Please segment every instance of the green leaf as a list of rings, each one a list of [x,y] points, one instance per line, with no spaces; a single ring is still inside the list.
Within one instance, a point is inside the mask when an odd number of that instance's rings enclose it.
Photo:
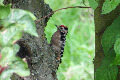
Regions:
[[[28,11],[27,12],[23,10],[17,9],[13,9],[11,12],[11,13],[8,17],[7,19],[1,21],[4,26],[4,30],[0,32],[0,40],[1,46],[10,45],[14,43],[15,41],[19,40],[22,36],[22,31],[23,31],[30,34],[35,36],[38,37],[38,35],[36,31],[36,27],[34,22],[32,18],[36,19],[35,18],[33,14]]]
[[[26,62],[24,62],[21,58],[17,57],[16,56],[13,62],[13,64],[11,64],[11,66],[14,70],[15,73],[21,76],[29,76],[30,75],[30,71]]]
[[[14,23],[18,21],[20,19],[26,15],[29,15],[29,18],[30,16],[32,20],[32,18],[35,19],[36,18],[31,12],[19,9],[12,9],[10,15],[8,16],[8,20],[10,23]],[[11,22],[11,20],[12,20],[12,21]]]
[[[120,38],[120,25],[119,27],[120,23],[120,15],[119,17],[115,19],[113,23],[108,27],[107,28],[104,32],[103,36],[102,37],[102,44],[105,55],[107,54],[110,49],[114,47],[114,44],[117,39]]]
[[[19,46],[16,44],[12,47],[14,48],[8,47],[6,47],[1,50],[2,56],[2,58],[0,60],[0,66],[1,64],[4,68],[4,66],[8,66],[9,64],[9,68],[5,69],[0,76],[0,78],[5,80],[5,79],[10,77],[13,73],[15,73],[21,76],[29,76],[30,75],[30,71],[26,62],[24,62],[21,58],[17,57],[15,57],[15,52],[16,54],[19,50]]]
[[[4,5],[0,5],[0,19],[4,19],[9,15],[10,11],[11,5],[4,6]],[[1,4],[1,0],[0,3]]]
[[[2,56],[0,60],[0,65],[2,65],[2,67],[8,66],[14,58],[16,54],[19,50],[20,46],[19,48],[18,44],[14,44],[16,45],[5,47],[4,46],[1,50],[1,56]]]
[[[10,45],[12,45],[15,41],[20,39],[22,36],[22,30],[24,29],[23,26],[19,26],[19,24],[12,24],[14,25],[10,25],[10,27],[1,32],[0,33],[0,40],[1,46]]]
[[[34,15],[28,11],[26,11],[18,9],[13,9],[11,12],[11,13],[6,20],[5,19],[3,24],[5,27],[9,27],[9,25],[14,24],[18,24],[15,26],[21,26],[22,27],[23,26],[24,27],[24,31],[34,36],[38,37],[38,35],[36,31],[35,21],[34,23],[33,19],[36,19]]]
[[[114,49],[116,53],[116,56],[119,56],[120,54],[120,38],[118,38],[115,43],[114,45]]]
[[[15,56],[15,54],[12,47],[8,46],[10,47],[5,47],[1,49],[1,54],[2,58],[0,60],[0,65],[2,65],[2,67],[8,66],[11,62],[12,60]]]
[[[17,44],[13,45],[14,54],[15,53],[17,53],[19,51],[20,47],[18,44]]]
[[[115,49],[116,56],[112,63],[111,62],[112,67],[114,65],[120,65],[120,38],[118,38],[115,43],[114,46],[114,51]]]
[[[4,5],[3,2],[5,0],[0,0],[0,5]]]
[[[10,80],[10,76],[14,73],[14,70],[10,68],[6,69],[5,69],[0,76],[0,79],[5,80]]]
[[[21,58],[17,57],[15,57],[12,63],[9,67],[10,68],[5,69],[0,76],[0,79],[6,80],[9,79],[10,76],[14,73],[18,74],[20,76],[24,77],[25,76],[29,76],[30,75],[30,71],[28,67],[27,63],[24,62]]]
[[[26,10],[26,12],[30,15],[33,20],[37,20],[37,19],[31,12]]]
[[[88,0],[90,7],[95,10],[97,8],[98,4],[99,3],[94,0]]]
[[[98,68],[97,69],[95,75],[95,79],[98,80],[116,80],[118,72],[118,67],[116,66],[110,66],[110,64],[113,60],[115,57],[115,53],[113,48],[112,48],[105,57],[102,62],[101,66]]]
[[[105,0],[105,2],[103,4],[102,10],[102,14],[105,14],[110,12],[115,9],[120,2],[120,0]]]
[[[104,67],[104,65],[102,66],[97,69],[97,70],[95,78],[97,80],[116,80],[118,70],[117,66],[108,67]]]
[[[25,15],[20,19],[21,20],[17,22],[20,24],[24,24],[24,28],[25,26],[24,31],[24,32],[28,33],[37,37],[38,37],[38,35],[36,31],[36,27],[34,22],[30,16],[29,15]]]
[[[113,23],[108,27],[107,28],[104,32],[103,36],[102,37],[102,42],[101,40],[103,48],[105,55],[105,56],[100,67],[96,70],[95,76],[96,80],[116,80],[117,75],[118,71],[118,67],[117,66],[113,66],[113,63],[111,67],[111,64],[115,58],[115,56],[114,45],[117,39],[120,38],[120,29],[119,24],[120,26],[119,20],[120,22],[120,15],[119,17],[115,19]]]

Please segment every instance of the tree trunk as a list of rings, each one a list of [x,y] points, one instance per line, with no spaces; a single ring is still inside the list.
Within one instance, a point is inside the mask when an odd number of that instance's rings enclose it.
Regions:
[[[107,14],[101,14],[102,8],[102,7],[104,0],[99,0],[99,5],[97,9],[96,9],[94,13],[95,17],[94,15],[95,25],[95,54],[94,69],[94,75],[95,73],[97,68],[101,66],[101,63],[104,57],[104,53],[101,43],[101,38],[103,34],[107,27],[111,25],[114,20],[119,16],[120,16],[120,5],[116,7],[116,9],[111,12]],[[120,76],[119,75],[117,80],[120,80]],[[118,74],[120,72],[120,68],[119,70]]]
[[[28,64],[31,73],[29,77],[21,78],[16,75],[14,75],[10,78],[13,80],[24,80],[22,79],[27,80],[57,80],[56,71],[57,66],[56,68],[57,62],[56,64],[55,54],[51,49],[50,45],[47,43],[47,39],[45,37],[44,29],[46,25],[48,20],[49,20],[49,17],[48,17],[36,24],[37,31],[39,35],[39,37],[35,37],[28,34],[25,34],[24,32],[22,39],[18,41],[18,43],[20,46],[20,51],[18,53],[20,57],[26,57]],[[45,16],[51,12],[53,10],[51,9],[50,9],[49,5],[45,4],[44,1],[45,0],[4,0],[5,4],[12,3],[12,8],[17,8],[21,9],[28,10],[34,14],[37,18],[38,19],[39,19]]]

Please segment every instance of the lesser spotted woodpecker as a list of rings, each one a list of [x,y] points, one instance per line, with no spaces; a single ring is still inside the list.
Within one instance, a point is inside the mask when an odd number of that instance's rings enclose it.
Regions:
[[[50,44],[53,50],[53,52],[54,50],[56,54],[55,54],[58,61],[61,63],[61,57],[63,57],[64,48],[66,39],[66,36],[68,32],[68,28],[66,26],[62,25],[58,26],[56,24],[57,30],[52,36],[51,40],[51,44]]]

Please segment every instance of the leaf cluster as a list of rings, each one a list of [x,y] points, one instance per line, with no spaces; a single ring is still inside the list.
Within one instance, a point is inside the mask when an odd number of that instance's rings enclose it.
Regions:
[[[113,10],[119,5],[120,1],[120,0],[105,0],[105,3],[104,1],[103,6],[98,6],[99,0],[88,0],[89,2],[90,7],[95,10],[97,7],[100,8],[102,7],[102,14],[106,14],[112,11]]]
[[[98,68],[97,69],[95,75],[95,79],[98,80],[116,80],[118,72],[118,68],[117,65],[120,65],[120,25],[119,27],[120,23],[120,16],[118,16],[113,22],[110,26],[108,26],[106,30],[105,29],[103,36],[102,34],[102,38],[101,42],[104,52],[105,56],[100,67]],[[120,0],[105,0],[102,7],[102,14],[105,14],[109,13],[117,7],[120,2]],[[91,7],[94,9],[96,9],[98,5],[99,1],[98,0],[96,1],[90,2]],[[97,4],[95,5],[91,4],[94,3],[93,2]],[[98,8],[101,7],[100,5]]]
[[[15,43],[20,39],[21,39],[23,32],[26,33],[28,33],[34,36],[38,37],[38,35],[36,31],[36,27],[34,21],[35,19],[36,21],[36,17],[30,12],[25,10],[17,9],[11,9],[11,5],[9,4],[10,5],[5,5],[2,3],[3,1],[4,0],[0,1],[0,73],[1,71],[0,76],[0,80],[10,80],[10,78],[13,73],[18,74],[18,75],[23,77],[24,76],[29,76],[30,74],[30,73],[27,63],[20,58],[16,56],[16,54],[19,50],[20,48],[18,44]]]

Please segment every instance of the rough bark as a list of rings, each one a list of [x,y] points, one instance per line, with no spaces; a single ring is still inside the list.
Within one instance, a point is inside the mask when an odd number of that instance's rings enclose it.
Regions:
[[[107,14],[101,14],[102,7],[101,7],[103,4],[104,0],[99,0],[99,5],[97,9],[96,9],[94,13],[95,27],[95,53],[94,68],[94,73],[95,73],[97,68],[100,67],[102,61],[104,57],[104,53],[101,43],[101,38],[103,34],[107,27],[111,25],[114,20],[119,16],[120,16],[120,5],[116,7],[116,9],[111,12]],[[119,75],[117,80],[120,80],[120,76]],[[120,68],[119,71],[120,73]]]
[[[25,80],[57,80],[56,71],[56,61],[54,52],[51,49],[51,48],[47,42],[46,38],[45,37],[44,29],[46,25],[49,18],[45,18],[44,20],[40,21],[40,23],[36,24],[37,31],[39,35],[39,37],[35,37],[28,34],[25,34],[24,32],[22,39],[17,43],[19,44],[21,49],[20,48],[19,55],[22,57],[26,57],[28,64],[31,73],[30,76],[25,78]],[[17,8],[21,9],[28,10],[34,14],[37,18],[38,19],[39,19],[48,14],[53,10],[51,9],[50,9],[49,5],[45,4],[44,1],[45,0],[5,0],[5,2],[6,4],[10,2],[12,3],[12,8]],[[14,80],[23,80],[23,79],[15,75],[13,75],[11,79]]]

